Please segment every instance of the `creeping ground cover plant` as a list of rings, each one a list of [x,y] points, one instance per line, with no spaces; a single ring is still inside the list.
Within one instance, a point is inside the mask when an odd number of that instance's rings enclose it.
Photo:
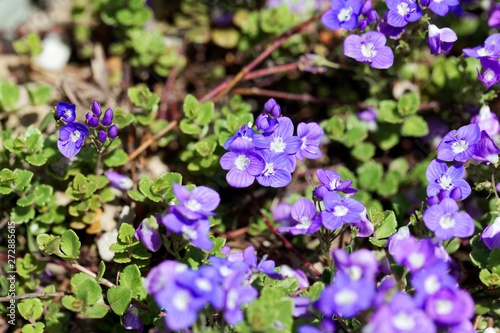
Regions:
[[[53,26],[22,26],[2,36],[0,67],[0,296],[1,330],[27,333],[58,332],[195,332],[402,333],[406,332],[461,333],[500,332],[500,97],[500,5],[494,1],[456,0],[194,1],[97,0],[68,2],[67,7],[46,3],[40,11]],[[53,42],[70,54],[61,66],[44,66],[43,57],[56,61],[62,52]]]

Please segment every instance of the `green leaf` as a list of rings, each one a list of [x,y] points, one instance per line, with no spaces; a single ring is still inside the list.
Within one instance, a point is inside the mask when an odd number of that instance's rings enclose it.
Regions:
[[[167,201],[173,198],[174,196],[172,187],[174,183],[182,184],[182,175],[178,173],[169,173],[163,174],[154,181],[150,189],[153,194],[163,197]]]
[[[39,84],[41,85],[31,85],[27,87],[28,92],[30,100],[30,102],[34,105],[42,105],[48,103],[51,97],[51,87],[48,85]]]
[[[399,186],[399,174],[394,171],[388,171],[382,181],[380,183],[377,189],[377,193],[382,196],[390,196],[396,194],[398,190]]]
[[[366,161],[370,160],[374,156],[376,148],[373,144],[368,142],[365,142],[355,146],[352,151],[352,155],[356,158],[361,161]]]
[[[126,152],[122,149],[117,149],[110,153],[109,156],[104,159],[104,164],[108,167],[116,167],[124,165],[128,162],[128,156]]]
[[[98,283],[94,279],[90,278],[91,279],[86,279],[80,283],[76,286],[74,294],[75,298],[82,301],[87,306],[91,306],[95,304],[100,300],[102,300],[102,290]]]
[[[23,300],[17,305],[19,312],[23,318],[30,321],[34,321],[40,318],[43,313],[43,305],[39,298],[32,298],[30,299],[25,299]]]
[[[134,237],[135,231],[134,227],[127,223],[122,223],[119,230],[118,238],[122,243],[127,244],[134,244],[140,242]]]
[[[25,147],[28,153],[34,153],[43,150],[44,140],[42,133],[38,128],[33,125],[30,125],[27,129],[24,134]]]
[[[122,129],[131,124],[135,121],[135,117],[132,113],[126,112],[123,109],[119,108],[115,108],[117,109],[114,109],[114,116],[113,120],[114,124],[119,128],[117,129]]]
[[[43,51],[40,37],[36,32],[32,32],[20,39],[15,41],[13,44],[15,51],[19,54],[24,54],[33,57],[38,55]]]
[[[211,235],[209,237],[214,245],[214,246],[210,252],[208,253],[211,255],[217,255],[221,250],[224,246],[226,242],[226,239],[222,237],[215,237]]]
[[[133,200],[139,202],[143,202],[146,200],[146,196],[145,196],[138,190],[132,189],[134,190],[129,190],[127,191],[127,195]]]
[[[420,103],[420,99],[419,95],[415,92],[411,92],[405,94],[399,99],[397,107],[399,112],[402,116],[406,116],[414,114],[419,110]]]
[[[199,103],[197,99],[193,95],[189,94],[185,97],[183,104],[183,109],[184,113],[187,118],[192,119],[196,118],[198,116],[199,108]]]
[[[428,124],[421,116],[413,115],[406,118],[401,128],[401,135],[405,136],[418,137],[426,136],[429,132]]]
[[[39,322],[32,324],[28,324],[24,325],[21,332],[24,333],[42,333],[44,332],[45,324],[41,322]]]
[[[127,309],[131,301],[132,295],[132,290],[124,287],[118,286],[113,286],[108,290],[107,294],[107,298],[110,305],[113,311],[118,315],[122,316]]]
[[[19,207],[16,207],[11,211],[10,220],[15,223],[26,223],[33,219],[35,215],[35,211],[34,208],[30,207],[23,207],[17,206]]]
[[[34,166],[40,166],[44,165],[47,162],[48,158],[42,153],[38,153],[40,154],[29,155],[25,158],[27,162]]]
[[[48,255],[57,254],[59,254],[60,248],[60,242],[61,240],[59,236],[50,235],[46,234],[41,234],[36,237],[37,244],[40,250]]]
[[[62,252],[61,258],[66,259],[77,259],[80,253],[80,248],[81,244],[78,237],[74,231],[69,229],[64,232],[61,238],[60,248]]]
[[[374,237],[377,239],[384,239],[389,237],[395,233],[398,224],[396,218],[395,213],[392,211],[384,211],[383,215],[383,219],[381,223],[380,224],[376,226],[376,231],[375,229]]]
[[[96,304],[89,309],[83,312],[83,315],[89,318],[99,319],[105,317],[108,312],[108,310],[106,306],[101,304]]]
[[[336,116],[332,117],[327,121],[321,124],[329,138],[333,140],[339,141],[343,135],[345,130],[345,126],[344,121],[339,117],[334,117]]]
[[[237,29],[231,28],[227,28],[225,29],[213,29],[211,32],[211,38],[214,43],[215,44],[223,48],[230,49],[236,47],[240,38],[240,35]]]
[[[1,83],[0,84],[0,106],[1,104],[4,108],[8,108],[10,109],[14,107],[19,99],[19,89],[16,84],[6,83],[8,82],[3,82]]]
[[[146,197],[155,202],[160,202],[162,199],[162,197],[152,192],[151,188],[153,184],[153,181],[147,176],[143,176],[139,181],[139,189]]]
[[[491,270],[492,273],[500,275],[500,248],[496,247],[494,247],[491,251],[490,255],[489,255],[487,268]]]
[[[133,264],[126,267],[120,275],[120,280],[119,282],[120,286],[129,289],[133,292],[133,297],[138,299],[142,299],[146,297],[146,292],[143,285],[141,274],[137,265]]]
[[[191,121],[193,120],[186,119],[182,119],[180,122],[179,127],[182,132],[186,134],[192,135],[196,135],[200,133],[201,133],[201,128],[196,124]]]
[[[199,108],[199,113],[197,117],[196,118],[196,123],[201,126],[204,126],[208,124],[211,120],[213,116],[214,112],[214,103],[212,101],[201,104]]]
[[[350,114],[347,119],[346,124],[346,132],[343,139],[344,144],[348,147],[353,147],[361,142],[366,138],[368,134],[365,124],[361,121],[359,119],[356,115]]]
[[[359,186],[367,190],[371,190],[372,191],[377,189],[378,185],[382,178],[383,174],[383,168],[381,164],[373,161],[368,161],[370,162],[366,162],[357,168],[357,172],[359,181]]]
[[[15,169],[13,173],[15,177],[14,185],[16,189],[20,191],[24,191],[28,186],[29,185],[34,174],[31,171],[19,169]]]
[[[397,110],[397,106],[398,106],[396,102],[392,100],[384,100],[379,103],[378,112],[379,112],[378,121],[393,124],[403,123],[403,118],[398,114]]]

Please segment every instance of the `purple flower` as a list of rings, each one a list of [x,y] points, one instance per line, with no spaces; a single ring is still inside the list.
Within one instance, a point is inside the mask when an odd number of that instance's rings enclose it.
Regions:
[[[266,134],[270,134],[277,128],[278,124],[278,120],[275,118],[271,117],[271,115],[266,113],[262,113],[257,117],[256,122],[256,126],[259,132],[262,133]]]
[[[75,122],[71,122],[66,125],[62,126],[59,131],[59,138],[57,142],[57,146],[59,150],[65,157],[70,158],[76,155],[81,149],[84,143],[85,139],[90,133],[87,127],[80,123]]]
[[[374,252],[366,249],[361,249],[349,254],[345,249],[335,249],[332,253],[336,268],[338,272],[342,272],[348,275],[352,281],[356,281],[363,279],[370,281],[373,281],[378,271],[378,262]]]
[[[251,143],[252,143],[252,147],[250,148],[253,148],[253,139],[255,133],[253,129],[250,127],[246,125],[242,125],[242,127],[237,131],[235,135],[229,138],[225,143],[223,147],[227,150],[232,150],[231,146],[234,141],[238,139],[243,139]]]
[[[492,224],[488,225],[483,231],[481,235],[481,239],[488,249],[492,250],[496,247],[500,247],[500,218],[498,217],[497,217]]]
[[[429,46],[431,54],[437,55],[450,50],[453,44],[458,38],[454,31],[449,28],[441,28],[441,29],[434,25],[430,23],[428,31],[428,39],[427,39]]]
[[[430,197],[437,195],[442,191],[446,191],[449,195],[454,189],[459,188],[461,196],[459,199],[462,200],[466,198],[470,195],[471,191],[470,185],[463,179],[465,169],[463,165],[452,165],[449,169],[446,163],[436,160],[432,160],[426,171],[426,176],[429,183],[427,187],[427,195]]]
[[[493,113],[488,105],[484,105],[479,109],[479,114],[474,116],[471,120],[471,124],[477,124],[481,131],[485,131],[491,138],[500,132],[500,124],[497,116]]]
[[[55,117],[57,120],[61,120],[67,123],[69,123],[73,122],[76,118],[76,105],[65,102],[60,102],[57,104]]]
[[[378,112],[373,108],[368,108],[368,109],[358,112],[357,115],[359,119],[365,122],[367,130],[372,132],[376,131],[378,127],[377,124]]]
[[[494,4],[492,0],[492,6],[489,15],[488,21],[488,25],[492,28],[496,29],[500,28],[500,4],[498,3]]]
[[[216,191],[208,187],[203,186],[199,186],[195,188],[190,192],[187,188],[179,184],[175,183],[173,185],[173,191],[180,204],[175,206],[177,211],[183,215],[187,219],[194,220],[214,215],[213,210],[216,209],[220,202],[220,196]]]
[[[419,305],[422,305],[429,296],[434,294],[444,287],[455,287],[457,284],[456,280],[449,274],[449,266],[443,261],[435,261],[433,265],[422,270],[420,270],[412,274],[411,283],[416,292],[415,299]]]
[[[480,138],[480,130],[478,125],[474,124],[470,124],[459,128],[458,130],[452,130],[446,134],[437,148],[438,152],[438,159],[445,161],[466,162],[473,156],[477,149],[477,144]]]
[[[473,156],[473,158],[486,164],[497,164],[499,159],[498,155],[500,154],[500,149],[489,135],[485,131],[481,131],[481,138],[478,144],[476,153]]]
[[[323,130],[317,123],[313,122],[311,123],[299,123],[297,129],[297,133],[298,137],[302,140],[302,144],[300,148],[295,155],[297,159],[302,160],[305,158],[312,159],[317,159],[322,157],[322,153],[319,147],[320,142],[324,135]]]
[[[272,211],[272,213],[274,221],[282,225],[283,226],[290,226],[294,224],[295,224],[295,222],[292,217],[291,215],[292,205],[288,203],[284,202],[279,202],[276,206]]]
[[[326,210],[322,212],[318,215],[319,219],[318,219],[325,228],[329,230],[334,230],[346,223],[357,223],[361,220],[360,215],[365,209],[363,205],[357,201],[351,198],[343,198],[335,192],[329,192],[324,195],[324,203]],[[311,226],[311,228],[316,227],[317,222]]]
[[[289,118],[285,117],[277,118],[278,122],[278,126],[271,135],[255,135],[254,139],[255,145],[257,148],[270,150],[270,152],[275,153],[285,153],[289,155],[294,155],[300,148],[302,144],[302,140],[299,138],[293,135],[294,128],[292,122]]]
[[[226,179],[229,185],[238,188],[242,188],[250,186],[254,181],[256,176],[260,175],[264,171],[266,164],[260,155],[256,154],[254,151],[254,144],[246,140],[240,139],[234,141],[231,145],[231,151],[224,154],[220,160],[221,167],[225,170],[231,170],[226,174]]]
[[[281,108],[275,99],[271,98],[265,103],[264,108],[266,114],[270,114],[272,117],[277,118],[281,116]]]
[[[375,282],[362,279],[354,281],[346,274],[342,272],[338,272],[335,276],[333,283],[325,288],[321,294],[320,298],[313,304],[323,315],[330,317],[337,314],[343,317],[349,318],[353,317],[362,311],[370,307],[375,293]]]
[[[256,152],[261,156],[265,163],[265,167],[261,174],[256,177],[258,183],[264,186],[278,188],[287,186],[291,182],[292,178],[290,173],[286,169],[289,160],[289,156],[284,153],[272,154],[266,150]]]
[[[410,0],[386,0],[386,4],[389,9],[387,16],[387,23],[394,27],[402,27],[406,26],[410,22],[415,22],[419,20],[422,16],[421,10],[416,1]]]
[[[105,126],[109,126],[112,124],[114,115],[113,110],[110,108],[108,108],[104,113],[103,117],[101,121],[102,125]]]
[[[103,130],[99,130],[97,134],[98,140],[102,143],[104,143],[106,141],[107,137],[107,135],[105,131]]]
[[[404,28],[402,27],[395,27],[387,23],[387,20],[388,12],[386,12],[380,21],[377,27],[377,30],[392,39],[399,39],[402,35],[404,32]]]
[[[464,319],[470,319],[474,313],[474,301],[469,293],[461,289],[450,287],[442,287],[439,291],[428,297],[424,306],[426,313],[438,323],[445,325],[455,325],[461,323]]]
[[[361,36],[355,35],[351,35],[346,38],[344,42],[344,54],[360,62],[369,63],[372,68],[385,69],[391,67],[394,61],[394,55],[391,49],[387,46],[385,46],[386,40],[385,36],[381,33],[373,31],[369,31]]]
[[[210,230],[210,223],[208,219],[187,220],[178,210],[176,206],[170,208],[169,213],[162,217],[161,222],[171,231],[182,235],[197,247],[206,251],[210,251],[213,247],[213,242],[207,237]]]
[[[267,260],[267,255],[263,256],[259,263],[253,246],[248,246],[243,252],[243,260],[249,265],[250,269],[263,273],[275,279],[280,279],[283,277],[275,271],[275,262],[272,260]]]
[[[99,123],[99,119],[94,115],[90,112],[89,111],[86,115],[86,121],[88,126],[94,128],[98,127]]]
[[[279,268],[280,274],[285,278],[296,278],[298,281],[298,288],[307,288],[310,286],[309,281],[306,275],[302,270],[298,269],[293,269],[290,267],[286,265],[281,265]]]
[[[424,239],[418,240],[411,236],[400,240],[393,248],[392,254],[396,262],[406,267],[412,272],[418,271],[432,264],[437,259],[435,255],[435,247],[430,239]]]
[[[304,198],[299,198],[295,203],[292,208],[291,215],[296,224],[291,226],[284,226],[278,227],[277,231],[281,233],[284,232],[288,232],[292,234],[292,235],[307,234],[309,233],[309,229],[316,215],[316,208],[313,202],[308,199]]]
[[[468,57],[480,58],[487,57],[498,58],[500,55],[500,32],[489,36],[485,41],[484,45],[475,47],[470,49],[468,48],[463,49],[464,54]]]
[[[92,106],[92,111],[93,113],[96,117],[100,117],[101,113],[102,113],[101,108],[101,106],[95,99]]]
[[[372,222],[370,221],[366,212],[366,207],[365,210],[361,213],[360,214],[360,221],[355,223],[351,223],[351,228],[355,226],[358,230],[356,237],[367,237],[371,236],[374,232],[374,226]]]
[[[137,307],[132,305],[130,305],[130,306],[124,314],[122,318],[122,326],[127,330],[137,330],[141,333],[143,332],[143,324],[138,314],[139,312]]]
[[[438,204],[430,207],[423,213],[423,219],[425,224],[430,230],[434,232],[437,238],[443,240],[447,240],[455,237],[459,237],[463,238],[471,236],[474,232],[474,223],[470,215],[464,212],[458,212],[458,205],[452,198],[445,198]]]
[[[323,200],[324,195],[328,192],[334,192],[332,191],[342,192],[349,195],[355,194],[357,191],[355,188],[351,187],[352,181],[348,180],[342,181],[340,176],[336,171],[319,169],[316,172],[318,178],[322,184],[313,191],[314,195],[319,199]]]
[[[492,86],[500,81],[500,65],[497,59],[490,59],[489,57],[481,58],[481,64],[484,68],[482,74],[477,67],[478,78],[485,86],[488,90]]]
[[[132,189],[134,184],[131,178],[128,177],[119,173],[108,170],[106,172],[105,170],[105,175],[108,179],[109,180],[111,185],[116,188],[120,190],[124,191]]]
[[[118,129],[116,125],[113,125],[108,128],[108,135],[111,140],[115,139],[117,137],[118,133]]]
[[[241,273],[235,273],[225,281],[224,286],[226,291],[226,298],[224,310],[224,319],[231,325],[235,325],[243,320],[243,314],[241,310],[241,306],[245,304],[249,303],[255,299],[258,294],[257,290],[250,286],[241,285]]]
[[[153,252],[157,252],[160,248],[162,244],[162,240],[160,235],[158,231],[158,226],[157,221],[155,217],[150,217],[152,218],[147,218],[143,220],[137,229],[134,235],[136,239],[140,240],[143,245],[149,250]]]
[[[411,237],[410,231],[408,226],[403,226],[399,228],[397,232],[390,236],[388,240],[386,245],[388,246],[389,253],[394,256],[396,253],[400,252],[401,247],[400,242],[401,242],[406,239]]]
[[[437,329],[432,320],[422,311],[408,294],[398,291],[392,297],[389,303],[379,308],[370,319],[369,323],[365,327],[367,332],[376,333],[393,333],[416,332],[436,333]]]
[[[460,5],[458,0],[430,0],[429,8],[436,14],[440,16],[445,16],[448,12],[450,8],[449,7]]]
[[[322,17],[322,23],[328,28],[334,30],[341,28],[348,30],[356,28],[358,17],[361,11],[361,8],[363,4],[362,0],[332,0],[332,9],[328,10]]]

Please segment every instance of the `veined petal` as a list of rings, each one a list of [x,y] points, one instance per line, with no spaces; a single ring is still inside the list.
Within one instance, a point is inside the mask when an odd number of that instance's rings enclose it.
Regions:
[[[456,220],[455,235],[457,237],[464,238],[469,237],[473,235],[475,229],[474,224],[474,222],[470,215],[464,212],[460,212],[454,215],[455,222]]]
[[[256,176],[252,176],[245,171],[241,171],[235,168],[233,168],[227,173],[226,178],[227,182],[232,186],[236,188],[242,188],[250,186],[254,181]]]
[[[235,153],[231,152],[227,152],[221,157],[220,162],[221,167],[225,170],[229,170],[233,168],[235,165],[235,160],[237,156]]]
[[[377,54],[373,59],[370,66],[374,68],[381,69],[385,69],[389,68],[393,65],[394,61],[394,56],[393,52],[391,48],[387,46],[384,46],[377,50]]]
[[[437,180],[444,174],[448,171],[448,169],[447,165],[443,162],[438,161],[436,160],[432,160],[427,168],[426,173],[426,177],[429,182],[433,182]],[[462,179],[462,176],[458,177]]]
[[[458,38],[456,34],[452,29],[446,27],[441,29],[440,37],[441,41],[446,42],[453,42],[457,41]]]
[[[343,51],[346,56],[356,59],[360,59],[364,58],[363,54],[361,52],[361,46],[362,40],[360,36],[352,34],[345,38],[343,46]]]
[[[407,22],[403,16],[399,15],[397,11],[391,10],[390,10],[387,15],[387,22],[390,26],[398,28],[406,26],[408,22]]]
[[[340,23],[337,16],[337,13],[332,10],[329,10],[322,16],[321,20],[324,26],[325,26],[330,29],[335,30],[339,29],[340,27]]]

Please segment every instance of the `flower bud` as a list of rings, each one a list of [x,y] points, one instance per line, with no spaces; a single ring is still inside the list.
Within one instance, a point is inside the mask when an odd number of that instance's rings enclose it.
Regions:
[[[100,116],[102,111],[101,112],[101,107],[99,103],[95,100],[94,101],[92,106],[92,110],[95,116],[98,117]]]
[[[113,115],[114,117],[113,110],[110,108],[108,108],[105,112],[101,122],[103,126],[109,126],[112,124],[113,120]]]
[[[97,135],[98,136],[98,140],[102,143],[104,143],[106,141],[107,137],[107,135],[105,131],[101,130],[100,130]]]
[[[281,109],[278,103],[272,98],[265,103],[264,108],[265,112],[272,115],[274,117],[280,117],[281,115]]]
[[[359,30],[363,30],[368,26],[368,22],[367,19],[363,19],[359,21],[357,27],[358,25]]]
[[[438,197],[439,196],[430,196],[432,197],[427,198],[426,202],[428,206],[432,206],[439,203],[440,201]]]
[[[377,21],[379,17],[377,11],[373,10],[371,10],[366,16],[368,23],[371,23]]]
[[[365,15],[366,16],[373,8],[372,1],[370,0],[366,0],[361,9],[361,14]]]
[[[420,5],[423,7],[428,7],[430,3],[430,0],[420,0]]]
[[[116,125],[112,125],[112,126],[108,128],[108,135],[110,139],[115,139],[117,137],[118,133],[118,127],[117,129]]]
[[[460,187],[455,187],[450,193],[450,198],[451,198],[455,200],[461,200],[462,198],[462,191]]]
[[[94,128],[98,126],[99,124],[99,119],[96,117],[90,112],[89,111],[86,115],[86,119],[88,126]]]

